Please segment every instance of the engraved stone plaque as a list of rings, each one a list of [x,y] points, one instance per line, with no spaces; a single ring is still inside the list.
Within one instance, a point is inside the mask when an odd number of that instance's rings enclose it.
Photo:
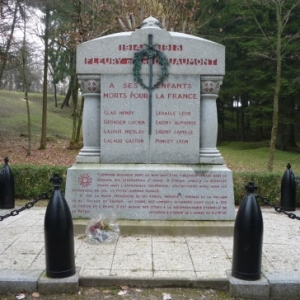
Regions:
[[[200,78],[196,76],[188,76],[170,75],[166,81],[153,91],[151,114],[149,114],[149,92],[133,81],[131,75],[103,75],[101,81],[101,110],[100,125],[101,147],[101,163],[197,163],[199,158],[200,114]]]
[[[73,216],[86,218],[94,216],[100,212],[106,215],[115,214],[118,219],[124,219],[145,220],[149,219],[158,220],[231,220],[234,216],[232,181],[232,172],[224,166],[215,166],[211,167],[205,166],[163,165],[137,165],[131,164],[123,165],[104,164],[100,165],[87,165],[88,170],[77,164],[68,170],[68,183],[66,192],[69,196],[68,202]]]

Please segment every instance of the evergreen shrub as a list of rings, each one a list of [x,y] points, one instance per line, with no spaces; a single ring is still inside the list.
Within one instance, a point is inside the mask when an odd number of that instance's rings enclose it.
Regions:
[[[245,196],[246,194],[245,186],[251,181],[255,183],[258,188],[256,194],[267,198],[272,204],[276,205],[280,205],[281,189],[281,180],[284,173],[272,172],[233,172],[233,173],[235,204],[239,205]],[[296,192],[296,206],[299,207],[300,205],[300,187],[297,185]],[[261,206],[263,204],[260,202]]]
[[[13,173],[15,181],[15,197],[21,199],[30,199],[35,198],[42,193],[50,190],[53,186],[49,179],[55,174],[62,175],[63,181],[61,188],[64,193],[67,168],[60,166],[50,166],[18,165],[12,165],[10,167]]]

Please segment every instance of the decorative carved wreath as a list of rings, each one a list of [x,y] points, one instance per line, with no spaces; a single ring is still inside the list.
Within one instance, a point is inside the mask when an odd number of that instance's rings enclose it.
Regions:
[[[142,87],[148,90],[152,90],[156,88],[161,84],[162,84],[165,79],[168,75],[168,68],[169,64],[168,59],[164,53],[159,50],[155,48],[155,45],[148,45],[146,44],[147,49],[142,49],[134,54],[133,63],[134,66],[133,69],[134,80],[139,83]],[[155,59],[157,58],[160,66],[161,66],[161,73],[160,73],[158,81],[151,87],[147,86],[143,81],[140,73],[142,65],[142,61],[144,57]],[[151,77],[154,74],[150,74]]]

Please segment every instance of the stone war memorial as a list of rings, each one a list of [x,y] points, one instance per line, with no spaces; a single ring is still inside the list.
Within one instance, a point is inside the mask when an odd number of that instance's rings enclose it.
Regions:
[[[154,17],[148,17],[139,28],[131,32],[123,32],[102,37],[80,44],[77,49],[77,72],[84,99],[83,124],[83,146],[76,159],[76,163],[67,171],[66,198],[74,218],[90,218],[100,213],[105,215],[114,214],[118,219],[135,220],[233,220],[235,215],[232,172],[226,165],[216,146],[218,129],[216,101],[225,70],[225,47],[214,42],[190,35],[161,29],[159,22]]]

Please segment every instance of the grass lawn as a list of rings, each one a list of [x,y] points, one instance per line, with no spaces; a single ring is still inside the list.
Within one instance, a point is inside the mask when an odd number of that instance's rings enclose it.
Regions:
[[[0,136],[3,138],[8,138],[11,136],[27,135],[27,112],[26,103],[24,99],[24,93],[0,90]],[[53,97],[52,95],[48,95],[48,104],[47,127],[48,136],[49,136],[61,139],[70,139],[72,128],[72,108],[68,107],[60,108],[60,105],[63,100],[63,96],[58,96],[59,105],[55,108]],[[33,138],[40,138],[42,119],[42,94],[33,93],[29,93],[29,101],[31,120],[31,129]]]
[[[225,162],[228,166],[230,168],[235,171],[254,172],[266,172],[269,155],[269,141],[264,141],[262,142],[224,142],[219,144],[218,148],[224,158]],[[275,154],[274,165],[274,172],[281,172],[283,173],[286,169],[286,165],[288,162],[292,164],[292,169],[297,177],[297,172],[300,176],[300,153],[283,151],[276,150]]]

